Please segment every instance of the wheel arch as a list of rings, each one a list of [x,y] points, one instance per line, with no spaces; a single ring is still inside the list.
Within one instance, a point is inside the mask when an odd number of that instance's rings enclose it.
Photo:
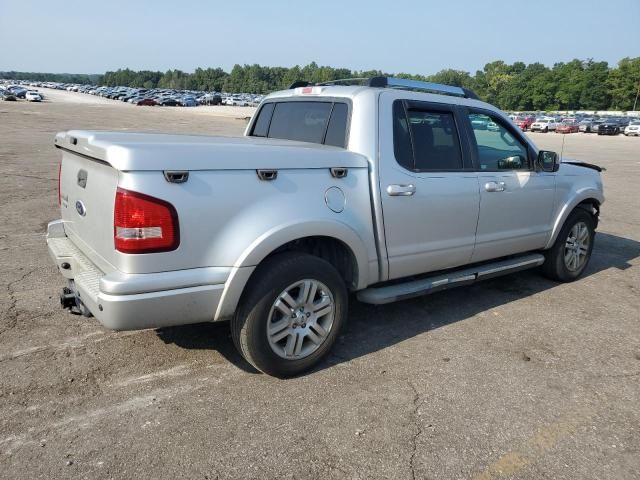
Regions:
[[[552,230],[552,234],[545,248],[547,249],[552,247],[559,233],[570,214],[577,208],[585,210],[594,216],[597,225],[600,211],[600,207],[604,200],[602,193],[595,189],[589,188],[582,191],[569,202],[565,203],[557,216]]]
[[[349,290],[354,290],[357,288],[359,273],[357,261],[354,253],[351,249],[344,241],[328,236],[309,236],[290,241],[272,251],[260,262],[261,264],[273,257],[284,252],[295,252],[306,253],[320,258],[326,261],[336,268]]]
[[[250,246],[237,261],[228,280],[214,319],[223,320],[232,316],[248,283],[258,267],[265,261],[280,253],[288,251],[297,251],[311,254],[327,261],[336,268],[344,280],[349,291],[365,288],[369,283],[369,274],[370,264],[364,242],[356,232],[346,225],[335,222],[319,221],[292,225],[264,234]]]

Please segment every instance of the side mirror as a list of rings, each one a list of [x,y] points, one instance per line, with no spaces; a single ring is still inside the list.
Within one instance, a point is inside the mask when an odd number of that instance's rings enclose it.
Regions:
[[[498,160],[498,169],[511,170],[516,170],[524,168],[524,161],[523,157],[517,155],[508,157]]]
[[[540,150],[538,154],[537,160],[537,164],[540,169],[545,172],[557,172],[560,166],[560,160],[558,155],[556,152]]]

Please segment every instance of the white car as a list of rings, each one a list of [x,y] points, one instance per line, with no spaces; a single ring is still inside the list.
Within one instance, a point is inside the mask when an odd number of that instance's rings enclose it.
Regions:
[[[25,94],[25,98],[27,101],[36,102],[40,102],[43,100],[43,96],[37,91],[29,91]]]
[[[236,96],[232,97],[227,97],[223,100],[223,104],[229,106],[248,106],[248,102],[240,97],[234,97]]]
[[[551,118],[544,119],[538,119],[532,124],[530,128],[531,132],[538,131],[544,132],[555,131],[557,127],[557,124],[555,120]]]
[[[640,136],[640,121],[632,121],[626,128],[625,126],[624,132],[623,132],[625,136],[629,136],[633,135],[636,136]]]

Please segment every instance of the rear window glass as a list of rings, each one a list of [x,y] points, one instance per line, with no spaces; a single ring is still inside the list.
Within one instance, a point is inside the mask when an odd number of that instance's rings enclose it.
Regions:
[[[253,136],[263,137],[267,137],[269,125],[275,104],[271,103],[266,103],[262,108],[254,126],[253,131]]]
[[[275,138],[331,145],[344,147],[346,141],[348,117],[348,106],[344,103],[323,102],[317,101],[309,102],[288,101],[282,102],[267,103],[260,109],[251,134],[253,136]]]
[[[333,107],[324,143],[330,145],[341,147],[345,148],[348,112],[348,108],[346,104],[342,103],[336,103]]]
[[[315,143],[322,143],[329,115],[331,111],[332,104],[321,102],[285,102],[281,103],[277,103],[272,117],[268,135],[271,138],[276,138]]]

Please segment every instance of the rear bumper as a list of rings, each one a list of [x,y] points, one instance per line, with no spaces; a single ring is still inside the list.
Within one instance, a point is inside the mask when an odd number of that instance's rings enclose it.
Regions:
[[[226,267],[212,267],[147,274],[125,274],[117,271],[106,273],[97,268],[75,245],[64,233],[63,221],[50,222],[48,227],[47,242],[50,255],[63,276],[68,279],[77,297],[101,324],[108,328],[116,330],[132,330],[163,327],[194,323],[213,321],[225,291],[225,285],[233,269]]]

